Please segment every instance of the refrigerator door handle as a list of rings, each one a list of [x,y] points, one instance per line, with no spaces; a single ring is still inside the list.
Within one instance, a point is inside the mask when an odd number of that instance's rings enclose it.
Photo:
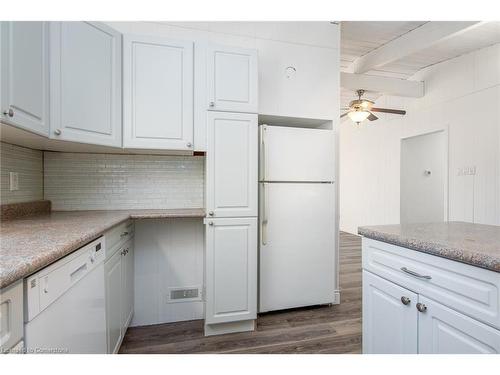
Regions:
[[[265,183],[263,183],[262,186],[262,203],[263,201],[261,228],[261,237],[262,245],[267,245],[267,225],[268,221],[267,212],[267,197],[266,190],[267,188]]]
[[[265,130],[266,130],[265,126],[261,126],[261,164],[262,180],[265,181],[266,179],[266,153],[265,134]]]

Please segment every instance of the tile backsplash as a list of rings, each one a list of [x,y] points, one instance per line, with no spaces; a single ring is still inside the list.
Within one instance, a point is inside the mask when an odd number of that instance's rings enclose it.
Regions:
[[[200,208],[204,206],[204,156],[119,155],[107,154],[84,154],[78,153],[44,152],[44,198],[52,201],[52,210],[92,210],[133,209]]]
[[[33,201],[43,199],[43,152],[9,144],[0,141],[0,200],[1,204],[7,204]],[[10,191],[10,178],[8,173],[13,172],[18,174],[18,190]]]

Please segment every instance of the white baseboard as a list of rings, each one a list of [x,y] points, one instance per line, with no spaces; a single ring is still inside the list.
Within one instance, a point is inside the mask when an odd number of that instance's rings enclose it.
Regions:
[[[244,320],[246,321],[231,322],[227,323],[211,324],[205,324],[205,336],[219,335],[224,334],[239,332],[244,332],[251,331],[255,330],[255,320]]]

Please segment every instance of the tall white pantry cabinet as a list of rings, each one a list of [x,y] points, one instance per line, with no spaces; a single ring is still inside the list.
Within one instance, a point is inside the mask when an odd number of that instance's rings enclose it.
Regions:
[[[207,126],[206,147],[206,211],[205,282],[206,294],[205,317],[205,334],[209,335],[240,331],[253,330],[257,312],[257,267],[258,161],[257,80],[257,51],[209,45],[205,47],[206,57],[207,110],[205,114]]]

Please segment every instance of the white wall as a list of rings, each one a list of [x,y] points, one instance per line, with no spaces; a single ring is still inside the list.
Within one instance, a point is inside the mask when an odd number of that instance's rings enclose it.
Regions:
[[[427,68],[417,73],[412,79],[425,81],[425,97],[414,99],[384,96],[377,100],[377,106],[407,109],[408,114],[404,117],[379,114],[380,119],[372,123],[366,122],[359,127],[347,120],[340,124],[340,230],[357,233],[357,226],[400,223],[400,142],[401,138],[447,128],[449,132],[449,193],[448,204],[449,220],[453,220],[500,225],[500,44],[488,47]],[[476,175],[464,174],[462,170],[476,166]]]
[[[46,200],[51,200],[53,210],[94,210],[133,209],[204,208],[204,156],[121,155],[117,154],[93,154],[50,152],[44,152],[44,195]]]
[[[164,219],[138,220],[135,225],[135,287],[134,316],[131,326],[157,324],[178,321],[190,320],[203,318],[203,306],[201,291],[204,284],[203,276],[204,264],[204,225],[202,219],[198,218]],[[196,301],[175,300],[179,302],[169,301],[170,288],[200,288],[200,298]]]
[[[26,202],[43,199],[43,152],[13,145],[2,142],[0,144],[0,203],[3,204]],[[14,191],[10,191],[10,185],[9,172],[18,172],[18,178],[19,190]]]

